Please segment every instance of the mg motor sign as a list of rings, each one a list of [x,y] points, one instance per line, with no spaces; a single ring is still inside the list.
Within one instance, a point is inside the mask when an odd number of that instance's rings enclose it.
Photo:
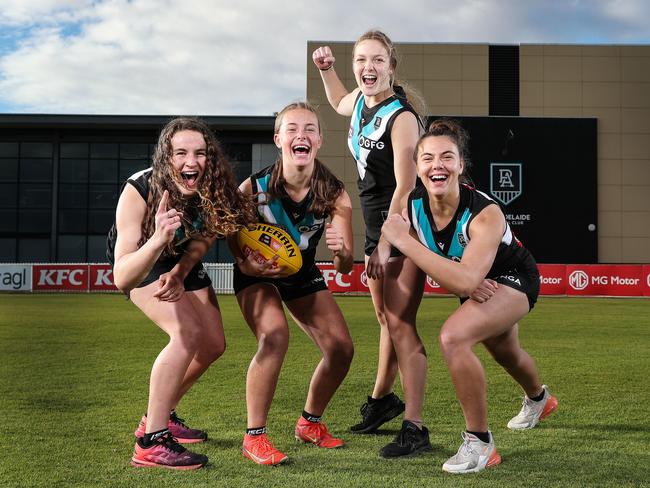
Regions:
[[[540,275],[540,295],[566,295],[566,266],[561,264],[538,264],[538,267]],[[577,275],[574,279],[579,279]]]
[[[88,291],[88,265],[33,265],[32,269],[33,273],[32,275],[33,291]]]
[[[643,278],[642,267],[637,265],[566,265],[567,284],[566,291],[567,295],[588,295],[611,296],[643,296]]]
[[[644,296],[650,296],[650,265],[644,265],[642,268],[642,278],[643,276],[642,291]]]

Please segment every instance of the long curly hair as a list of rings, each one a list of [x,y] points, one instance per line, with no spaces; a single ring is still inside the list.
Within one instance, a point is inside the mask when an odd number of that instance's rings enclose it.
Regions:
[[[167,190],[169,194],[168,206],[183,213],[183,228],[187,237],[225,237],[256,221],[255,204],[239,190],[231,167],[220,144],[207,124],[198,118],[180,117],[172,120],[165,125],[160,134],[154,151],[150,181],[150,189],[147,200],[147,212],[142,224],[142,236],[138,244],[142,246],[155,232],[155,215],[164,191]],[[200,133],[206,142],[206,162],[204,171],[195,194],[188,197],[181,192],[177,185],[183,185],[181,174],[172,164],[172,139],[176,133],[182,131],[191,131]],[[179,254],[172,241],[162,253],[167,256]],[[200,217],[203,226],[197,230],[192,223],[194,217]]]
[[[314,166],[310,181],[310,186],[312,198],[308,211],[319,219],[331,214],[338,198],[344,190],[344,185],[317,157],[314,162]],[[287,195],[284,182],[282,157],[280,156],[276,161],[273,168],[267,192],[269,199],[285,197]],[[321,133],[321,122],[316,108],[308,102],[294,102],[283,108],[276,116],[274,130],[276,134],[280,131],[284,115],[293,110],[303,109],[313,113],[317,118],[319,134]]]

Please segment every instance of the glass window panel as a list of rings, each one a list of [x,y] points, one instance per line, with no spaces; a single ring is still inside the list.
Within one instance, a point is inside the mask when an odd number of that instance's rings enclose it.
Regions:
[[[0,262],[16,262],[16,238],[0,238]]]
[[[52,158],[53,152],[53,143],[26,142],[22,142],[21,145],[21,158]]]
[[[149,155],[148,144],[120,144],[120,159],[148,159]]]
[[[24,210],[20,209],[18,216],[18,232],[43,233],[49,233],[51,230],[51,210]]]
[[[0,209],[0,232],[16,232],[17,228],[17,209]]]
[[[106,254],[106,235],[89,235],[88,238],[88,262],[93,263],[107,263],[108,261]]]
[[[105,238],[115,219],[115,210],[91,210],[89,213],[88,234],[101,234]]]
[[[61,182],[74,182],[85,183],[88,179],[88,159],[61,159],[59,168],[59,178]]]
[[[72,263],[86,262],[86,235],[63,235],[58,237],[57,262]]]
[[[238,184],[242,182],[252,174],[252,163],[249,161],[232,161],[231,163],[235,177],[238,183]]]
[[[87,210],[85,209],[64,209],[59,211],[58,216],[58,233],[87,233]]]
[[[17,207],[17,195],[18,193],[16,184],[6,184],[2,183],[0,186],[0,208],[13,208]]]
[[[88,190],[86,185],[74,184],[60,184],[59,191],[58,204],[59,208],[87,208],[87,200]]]
[[[21,159],[20,164],[20,177],[21,181],[52,181],[52,159]]]
[[[0,142],[0,157],[19,157],[19,143],[15,142]]]
[[[118,158],[119,151],[119,147],[117,143],[92,143],[90,147],[90,157],[93,158],[104,158],[102,159]]]
[[[24,208],[51,208],[51,184],[43,184],[21,183],[19,186],[19,207]]]
[[[130,177],[136,173],[144,169],[148,168],[150,164],[148,160],[120,160],[120,170],[119,181],[121,182],[125,181]]]
[[[50,239],[38,239],[25,238],[19,239],[18,246],[18,262],[50,262]]]
[[[252,145],[248,143],[231,143],[229,144],[224,144],[223,146],[229,160],[234,161],[250,161],[252,158]]]
[[[0,181],[17,181],[18,177],[18,159],[12,158],[2,158],[0,161]]]
[[[107,184],[91,184],[89,191],[89,208],[102,208],[115,209],[117,205],[118,193],[118,185],[116,184],[111,185]]]
[[[93,183],[117,183],[117,175],[118,161],[115,159],[94,159],[90,161],[90,181]]]
[[[88,158],[89,152],[89,143],[60,143],[60,158],[81,158],[85,159]]]

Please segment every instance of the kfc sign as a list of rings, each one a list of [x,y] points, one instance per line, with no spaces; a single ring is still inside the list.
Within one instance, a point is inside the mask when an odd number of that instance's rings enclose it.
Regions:
[[[89,265],[90,271],[90,291],[117,291],[115,284],[114,286],[112,267],[107,264]]]
[[[335,292],[348,292],[355,291],[352,286],[353,281],[351,274],[340,274],[335,268],[333,264],[326,264],[320,263],[318,266],[325,280],[325,282],[330,291]]]
[[[88,291],[88,265],[34,265],[32,271],[33,291]]]

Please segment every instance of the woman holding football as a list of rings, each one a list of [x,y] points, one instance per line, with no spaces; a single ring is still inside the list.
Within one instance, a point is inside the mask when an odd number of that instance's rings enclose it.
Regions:
[[[457,453],[443,464],[443,470],[454,473],[476,472],[502,462],[488,428],[485,372],[472,347],[481,342],[494,358],[524,390],[525,396],[521,412],[507,423],[510,429],[530,429],[557,408],[557,401],[540,382],[535,361],[519,346],[518,323],[533,307],[539,294],[539,274],[534,258],[513,234],[501,210],[494,200],[466,183],[468,160],[467,134],[457,122],[443,119],[434,121],[418,142],[414,156],[421,185],[411,191],[404,215],[392,214],[382,226],[382,235],[392,244],[443,287],[461,298],[461,305],[446,321],[440,330],[439,343],[465,417],[466,429],[462,434],[463,443]],[[426,364],[412,364],[401,360],[423,345],[415,328],[395,327],[391,330],[403,378],[410,383],[420,383],[423,392],[426,375]]]
[[[181,470],[201,468],[207,461],[207,457],[186,450],[179,443],[203,442],[208,436],[205,432],[189,428],[177,416],[174,409],[193,384],[224,351],[225,343],[221,315],[215,294],[200,260],[216,237],[234,233],[255,219],[253,203],[239,191],[230,166],[211,129],[202,121],[190,118],[178,118],[169,122],[162,130],[155,149],[152,166],[130,177],[124,185],[117,206],[115,223],[109,234],[107,255],[113,266],[114,282],[144,314],[169,336],[169,341],[157,357],[151,370],[148,409],[135,433],[136,442],[131,463],[136,466],[155,466]]]
[[[418,390],[421,385],[402,381],[406,405],[392,392],[398,369],[397,359],[389,331],[390,322],[413,328],[424,287],[424,275],[413,263],[381,237],[381,226],[388,215],[401,212],[405,207],[408,194],[415,185],[417,175],[411,157],[422,128],[415,105],[422,111],[424,104],[413,90],[405,89],[396,81],[397,57],[393,43],[383,32],[372,30],[363,34],[354,44],[352,65],[357,87],[349,93],[334,70],[335,59],[329,46],[320,47],[313,52],[312,58],[321,75],[328,101],[337,113],[351,117],[348,144],[357,165],[359,195],[366,229],[365,246],[365,260],[368,283],[380,328],[379,355],[378,367],[373,391],[361,409],[363,420],[350,428],[354,433],[371,433],[384,423],[405,412],[401,430],[396,439],[379,452],[384,457],[390,458],[413,455],[430,448],[428,432],[422,425],[422,418],[418,416],[423,391]],[[421,365],[427,363],[424,347],[412,351],[403,361]]]
[[[346,323],[315,262],[316,247],[323,234],[338,272],[349,273],[353,266],[352,246],[351,201],[342,184],[316,157],[322,142],[320,123],[316,110],[308,104],[300,102],[288,105],[276,116],[274,142],[281,152],[280,158],[272,165],[252,175],[239,186],[244,194],[253,196],[258,205],[259,220],[282,227],[296,242],[302,253],[303,264],[299,271],[290,276],[274,259],[261,264],[254,254],[245,255],[229,240],[237,261],[234,272],[234,289],[242,312],[258,343],[258,349],[249,366],[246,386],[247,428],[242,447],[242,454],[258,464],[276,465],[285,461],[288,457],[273,446],[266,433],[267,419],[289,340],[289,329],[283,306],[283,302],[300,328],[307,334],[321,351],[322,357],[312,376],[304,409],[295,426],[295,439],[324,448],[338,448],[345,443],[329,433],[321,418],[331,398],[347,374],[353,355],[353,345]]]

